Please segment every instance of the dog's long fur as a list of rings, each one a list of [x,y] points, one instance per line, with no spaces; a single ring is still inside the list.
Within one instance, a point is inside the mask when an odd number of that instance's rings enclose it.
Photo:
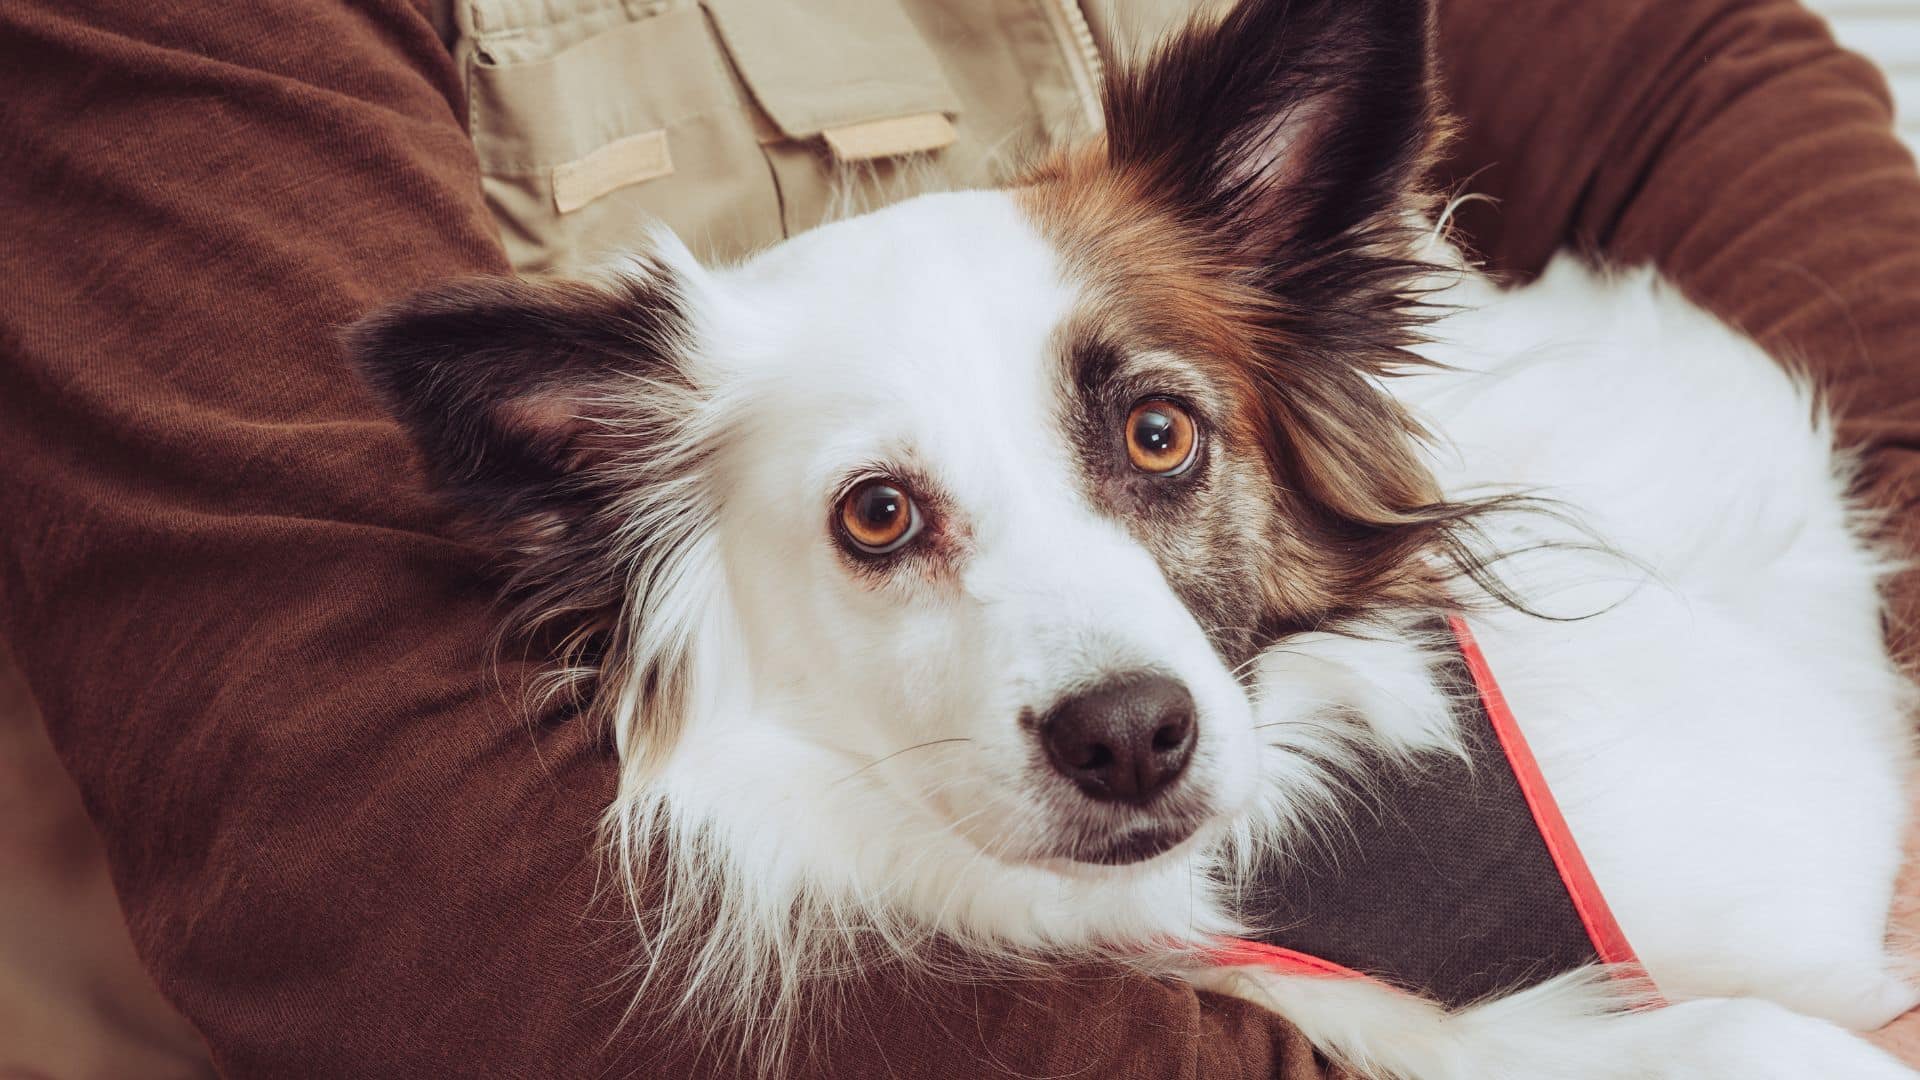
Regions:
[[[1109,74],[1105,137],[1040,160],[1006,190],[926,196],[813,231],[735,268],[704,269],[671,235],[587,282],[488,281],[447,286],[375,316],[353,331],[357,361],[419,442],[431,472],[516,566],[517,626],[560,648],[554,686],[612,729],[625,768],[606,834],[643,940],[638,995],[700,1011],[766,1072],[778,1071],[803,1008],[829,1013],[837,975],[887,965],[1012,975],[1061,960],[1109,959],[1244,994],[1286,1013],[1318,1046],[1371,1075],[1413,1078],[1908,1075],[1836,1025],[1871,1026],[1914,1003],[1882,940],[1899,848],[1911,691],[1880,643],[1877,555],[1813,389],[1643,271],[1610,275],[1564,260],[1526,288],[1496,289],[1438,234],[1421,180],[1442,131],[1429,85],[1428,10],[1417,0],[1249,0],[1223,19],[1196,22],[1142,66]],[[1229,901],[1252,853],[1324,840],[1335,786],[1380,753],[1408,764],[1459,749],[1423,621],[1465,607],[1588,859],[1669,1007],[1634,1012],[1618,981],[1578,975],[1454,1014],[1379,986],[1204,966],[1200,952],[1235,927]],[[1055,704],[1109,679],[1143,672],[1178,682],[1193,698],[1198,741],[1179,781],[1139,807],[1092,800],[1050,766],[1038,745]],[[833,523],[841,496],[876,476],[910,492],[921,528],[897,553],[864,554]],[[1128,466],[1122,424],[1148,398],[1177,401],[1203,432],[1191,469],[1163,477]]]

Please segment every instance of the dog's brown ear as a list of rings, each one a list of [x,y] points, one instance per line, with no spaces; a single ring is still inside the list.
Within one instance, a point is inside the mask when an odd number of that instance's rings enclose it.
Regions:
[[[1108,78],[1105,105],[1110,166],[1141,178],[1171,212],[1203,227],[1227,248],[1255,261],[1308,251],[1400,208],[1424,167],[1437,131],[1431,76],[1431,14],[1428,0],[1244,0],[1221,20],[1198,20],[1170,40],[1142,66],[1115,69]]]
[[[436,485],[468,509],[493,518],[532,511],[568,493],[585,467],[610,451],[608,426],[624,392],[680,378],[676,357],[685,351],[686,321],[673,273],[664,267],[648,267],[595,282],[504,278],[473,279],[435,287],[372,315],[346,331],[346,349],[360,373],[412,436]]]
[[[621,271],[590,281],[481,278],[436,287],[370,316],[345,332],[351,361],[416,443],[433,484],[463,512],[466,526],[495,550],[517,602],[506,621],[520,635],[548,634],[560,661],[543,686],[610,720],[621,695],[598,693],[603,681],[638,690],[642,700],[616,732],[627,760],[652,766],[671,747],[690,684],[697,625],[676,625],[639,636],[624,614],[635,592],[656,600],[653,617],[718,618],[720,588],[703,551],[703,488],[688,485],[700,462],[700,445],[684,427],[697,393],[690,376],[689,269],[641,255]],[[645,506],[652,528],[634,528],[638,506]]]
[[[1212,363],[1241,401],[1240,437],[1268,459],[1285,512],[1287,541],[1305,540],[1298,560],[1276,564],[1269,587],[1272,625],[1310,625],[1343,604],[1359,610],[1390,594],[1402,602],[1431,583],[1430,556],[1446,557],[1476,508],[1447,504],[1417,449],[1418,425],[1379,385],[1379,378],[1415,364],[1429,267],[1419,246],[1424,174],[1443,131],[1432,83],[1432,12],[1429,0],[1243,0],[1223,17],[1198,17],[1136,66],[1115,66],[1106,82],[1104,146],[1053,158],[1031,176],[1029,203],[1042,227],[1089,269],[1102,309],[1156,344]]]

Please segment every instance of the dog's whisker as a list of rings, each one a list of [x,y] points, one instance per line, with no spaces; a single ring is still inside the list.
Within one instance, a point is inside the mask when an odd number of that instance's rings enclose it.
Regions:
[[[843,783],[856,777],[869,770],[912,752],[945,745],[971,743],[973,739],[965,737],[946,737],[918,743],[890,753],[863,766],[833,782],[835,784]]]

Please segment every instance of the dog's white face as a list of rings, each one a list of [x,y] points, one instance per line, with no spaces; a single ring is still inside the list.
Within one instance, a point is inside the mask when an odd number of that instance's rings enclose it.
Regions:
[[[1411,195],[1430,140],[1424,5],[1413,0],[1252,0],[1221,23],[1195,26],[1143,69],[1110,76],[1105,139],[1055,154],[1006,190],[929,196],[806,234],[738,268],[706,270],[670,236],[591,281],[484,280],[441,287],[366,321],[351,341],[362,370],[419,442],[431,476],[514,562],[521,628],[558,643],[562,677],[612,726],[627,767],[616,819],[634,853],[652,845],[640,828],[670,827],[686,875],[731,862],[756,890],[727,913],[778,943],[807,903],[842,921],[851,908],[887,908],[978,940],[1144,935],[1148,892],[1190,896],[1180,855],[1281,781],[1269,739],[1257,738],[1251,666],[1287,635],[1434,600],[1466,509],[1441,501],[1413,448],[1413,426],[1378,384],[1408,353],[1420,268],[1406,233]],[[1296,685],[1277,695],[1312,713],[1317,688]]]
[[[1003,860],[1056,864],[1137,862],[1163,853],[1248,798],[1253,747],[1248,696],[1198,615],[1171,585],[1147,533],[1169,559],[1236,503],[1237,479],[1264,505],[1265,468],[1241,468],[1217,428],[1232,404],[1194,364],[1172,354],[1115,357],[1116,369],[1087,379],[1067,327],[1088,300],[1012,197],[1000,192],[931,196],[818,230],[738,271],[697,278],[707,376],[735,410],[713,464],[715,530],[753,688],[753,723],[778,722],[901,802],[894,821],[931,816],[975,847]]]

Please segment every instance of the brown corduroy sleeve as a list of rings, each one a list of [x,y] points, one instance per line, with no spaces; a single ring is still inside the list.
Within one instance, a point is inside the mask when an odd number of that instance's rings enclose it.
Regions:
[[[726,1074],[686,1059],[690,1038],[639,1017],[616,1032],[626,1000],[618,978],[629,945],[616,912],[594,906],[593,823],[612,792],[609,754],[580,723],[527,724],[505,698],[524,672],[488,666],[491,590],[478,553],[451,541],[399,434],[336,358],[333,329],[379,302],[445,277],[506,269],[481,199],[451,64],[425,20],[404,4],[275,0],[224,6],[23,1],[0,5],[0,484],[0,585],[5,631],[104,840],[135,942],[162,989],[199,1028],[228,1075],[270,1077],[670,1077]],[[820,1076],[1308,1077],[1319,1073],[1293,1029],[1251,1006],[1141,979],[1103,977],[1070,984],[865,995],[806,1070]]]
[[[1522,277],[1538,271],[1557,247],[1575,246],[1621,265],[1653,263],[1697,301],[1750,333],[1778,357],[1806,371],[1832,395],[1841,442],[1862,452],[1865,502],[1885,513],[1894,547],[1908,559],[1920,552],[1920,173],[1892,130],[1889,96],[1882,76],[1865,60],[1835,46],[1822,20],[1791,0],[1439,0],[1445,88],[1468,122],[1450,163],[1451,178],[1498,201],[1464,206],[1458,217],[1470,241],[1496,268]],[[1908,572],[1892,582],[1891,640],[1910,667],[1920,660],[1920,574]]]

